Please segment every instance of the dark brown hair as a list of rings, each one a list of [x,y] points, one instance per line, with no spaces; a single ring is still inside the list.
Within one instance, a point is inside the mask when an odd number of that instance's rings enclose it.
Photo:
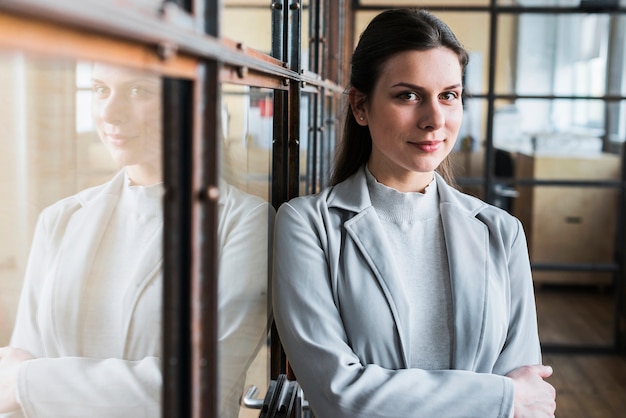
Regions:
[[[418,9],[391,9],[381,13],[372,20],[362,34],[352,57],[351,66],[350,87],[354,87],[366,97],[370,96],[379,78],[382,66],[393,56],[401,52],[416,50],[422,51],[442,47],[452,50],[458,56],[463,72],[468,62],[468,54],[449,27],[441,20],[427,11]],[[348,105],[345,114],[343,134],[336,157],[330,185],[335,185],[351,176],[369,159],[372,148],[372,141],[368,127],[358,125]],[[448,181],[452,181],[451,168],[447,157],[436,170]]]

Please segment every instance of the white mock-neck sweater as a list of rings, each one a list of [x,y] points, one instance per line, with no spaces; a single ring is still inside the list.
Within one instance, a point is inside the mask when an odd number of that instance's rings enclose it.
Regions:
[[[124,331],[122,301],[130,283],[133,283],[131,277],[141,259],[140,255],[145,245],[155,238],[155,234],[160,233],[163,221],[162,208],[163,184],[159,183],[151,186],[132,185],[126,172],[123,189],[116,207],[112,214],[99,246],[90,275],[86,280],[83,292],[81,325],[83,336],[82,356],[97,358],[107,358],[115,354],[122,356],[126,335]]]
[[[450,277],[442,224],[439,208],[439,197],[435,180],[432,181],[423,193],[416,192],[404,193],[379,183],[367,169],[367,183],[372,204],[377,213],[386,235],[387,243],[395,260],[396,270],[404,286],[411,307],[408,319],[410,332],[410,367],[432,370],[451,368],[451,350],[453,325]]]

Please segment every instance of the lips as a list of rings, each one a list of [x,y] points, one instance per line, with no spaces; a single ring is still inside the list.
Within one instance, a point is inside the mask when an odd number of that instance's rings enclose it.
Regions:
[[[105,135],[109,141],[110,142],[116,144],[122,144],[135,138],[136,136],[137,135],[133,135],[121,133],[105,133]]]
[[[410,142],[411,145],[416,148],[423,152],[427,153],[431,153],[436,151],[440,148],[443,141],[423,141],[419,142]]]

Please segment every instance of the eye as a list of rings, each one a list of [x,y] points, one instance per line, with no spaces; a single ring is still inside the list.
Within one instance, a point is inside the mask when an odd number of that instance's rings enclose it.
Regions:
[[[159,94],[157,88],[153,86],[149,85],[134,85],[129,87],[128,92],[128,96],[132,98],[141,99],[145,99],[147,100],[152,99]]]
[[[131,97],[139,97],[144,96],[148,94],[148,92],[145,88],[138,86],[133,86],[135,87],[131,87],[129,93]]]
[[[107,97],[110,93],[110,89],[104,85],[96,84],[92,86],[92,91],[96,97],[101,98]]]
[[[459,93],[453,91],[449,91],[441,94],[440,97],[442,99],[445,101],[452,101],[458,98],[459,97]]]
[[[417,93],[416,93],[412,91],[406,91],[406,92],[399,93],[397,97],[403,100],[408,101],[416,101],[420,99],[420,98]]]

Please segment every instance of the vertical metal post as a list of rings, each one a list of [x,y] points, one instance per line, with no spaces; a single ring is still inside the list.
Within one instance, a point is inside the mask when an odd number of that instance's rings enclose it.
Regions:
[[[163,144],[164,211],[163,280],[163,354],[162,358],[163,382],[162,416],[166,418],[176,418],[190,415],[191,389],[191,380],[190,345],[191,337],[189,304],[191,292],[189,267],[191,258],[189,213],[191,201],[190,195],[191,181],[189,170],[191,154],[192,98],[192,83],[187,81],[165,79],[163,86],[163,116]]]
[[[288,93],[283,90],[275,90],[273,98],[274,104],[273,130],[272,135],[273,142],[272,157],[272,182],[271,203],[276,210],[287,198],[287,179],[288,155],[287,144],[288,132],[287,113]],[[286,18],[286,0],[277,0],[272,3],[272,56],[286,63]],[[270,377],[273,381],[286,372],[286,357],[281,345],[279,336],[276,328],[273,323],[270,332]],[[283,83],[289,83],[286,78]]]
[[[193,204],[191,209],[192,277],[191,321],[192,331],[192,383],[193,387],[192,414],[193,418],[211,418],[217,416],[218,404],[219,361],[218,342],[218,266],[217,229],[219,188],[218,187],[218,152],[217,131],[219,126],[218,113],[220,100],[219,87],[219,63],[212,61],[201,64],[202,73],[196,86],[195,93],[196,112],[201,120],[194,136],[192,161],[193,173],[192,179],[193,193]]]
[[[618,190],[619,196],[616,214],[617,218],[615,236],[615,261],[619,268],[614,274],[614,301],[615,305],[613,330],[614,334],[614,346],[617,351],[626,350],[626,335],[625,335],[623,306],[626,256],[625,248],[626,242],[626,226],[625,222],[626,200],[626,157],[623,144],[618,137],[620,122],[620,107],[621,101],[607,101],[605,105],[605,131],[603,139],[603,152],[614,152],[615,143],[620,143],[621,149],[621,170],[620,174],[621,186]],[[626,38],[626,30],[622,25],[625,15],[611,15],[610,19],[607,61],[606,86],[605,94],[613,96],[621,96],[623,85],[623,75],[625,54],[624,49],[624,42]]]
[[[488,84],[488,102],[486,132],[485,148],[484,175],[484,186],[485,200],[489,203],[493,203],[495,198],[493,189],[495,173],[495,152],[493,144],[493,122],[495,111],[495,86],[496,68],[498,23],[497,0],[491,0],[490,11],[490,32],[489,55]]]
[[[208,60],[200,64],[193,94],[195,120],[191,161],[192,204],[190,213],[192,258],[191,263],[191,342],[192,354],[191,358],[192,398],[191,417],[196,418],[212,418],[217,416],[219,402],[218,393],[219,381],[218,320],[218,266],[217,228],[219,191],[218,184],[218,133],[220,128],[219,115],[221,97],[219,79],[220,63],[214,60]],[[210,0],[205,3],[204,14],[204,29],[206,34],[215,37],[219,36],[219,21],[220,9],[218,0]]]
[[[300,144],[301,140],[300,135],[300,102],[301,88],[300,83],[294,82],[289,83],[288,110],[288,166],[289,176],[287,190],[287,198],[291,198],[299,195],[299,184],[300,180],[299,169],[300,164],[299,160]],[[287,30],[288,48],[287,55],[289,60],[288,63],[290,69],[299,73],[301,72],[301,3],[297,0],[289,0],[289,5]]]

